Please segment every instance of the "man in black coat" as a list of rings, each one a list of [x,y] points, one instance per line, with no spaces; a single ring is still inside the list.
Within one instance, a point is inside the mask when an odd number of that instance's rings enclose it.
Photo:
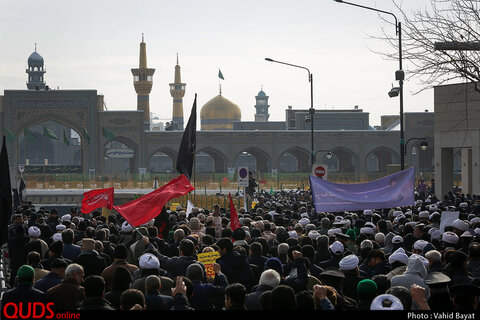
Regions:
[[[24,247],[29,241],[29,237],[25,235],[25,231],[22,225],[17,225],[15,231],[16,233],[14,237],[7,241],[10,263],[11,274],[10,281],[10,286],[13,287],[15,279],[17,272],[22,265],[26,264],[26,254],[24,254]]]
[[[34,285],[35,288],[43,292],[45,292],[49,289],[62,282],[62,281],[65,276],[65,270],[68,264],[65,260],[60,258],[55,258],[50,266],[52,270],[46,276],[41,279],[37,280]]]
[[[265,291],[273,290],[277,286],[280,284],[281,278],[280,274],[276,271],[272,269],[268,269],[263,272],[260,277],[259,284],[253,288],[251,293],[246,294],[245,299],[245,305],[247,310],[261,310],[260,297]]]
[[[29,314],[29,303],[39,302],[43,304],[45,301],[45,294],[41,291],[37,289],[33,288],[34,270],[31,266],[23,265],[18,270],[17,275],[17,284],[18,284],[15,288],[8,291],[3,294],[2,302],[2,306],[5,306],[9,303],[14,303],[18,308],[20,303],[22,303],[22,310],[19,310],[20,314]],[[9,311],[6,310],[2,310],[2,314]]]
[[[159,277],[155,275],[151,275],[146,278],[145,283],[145,288],[146,296],[145,294],[146,308],[148,310],[169,310],[173,305],[173,298],[170,296],[160,294],[161,285],[161,281]]]
[[[111,305],[109,301],[104,298],[105,294],[105,282],[101,276],[93,275],[86,278],[84,283],[85,293],[86,298],[77,309],[81,311],[86,310],[115,310]]]
[[[243,284],[247,288],[247,292],[253,285],[253,273],[248,260],[247,256],[241,254],[233,250],[233,245],[232,241],[228,238],[221,238],[216,243],[219,248],[219,252],[221,257],[217,259],[217,262],[221,267],[222,272],[225,274],[229,283],[233,283],[235,282]]]
[[[84,238],[82,241],[82,253],[72,261],[80,265],[84,268],[85,277],[92,275],[96,275],[100,276],[102,272],[106,267],[106,262],[104,258],[100,256],[98,252],[94,250],[94,240],[90,238]]]

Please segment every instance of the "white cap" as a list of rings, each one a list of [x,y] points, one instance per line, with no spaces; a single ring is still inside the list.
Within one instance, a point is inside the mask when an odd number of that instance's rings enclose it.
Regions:
[[[419,251],[423,250],[423,249],[428,243],[427,241],[423,240],[420,239],[420,240],[415,241],[414,245],[413,246],[415,250],[421,250]]]
[[[62,237],[61,233],[60,233],[56,232],[58,233],[53,234],[52,238],[53,240],[53,242],[60,241],[62,241]]]
[[[440,240],[442,238],[442,234],[441,234],[440,230],[436,229],[437,228],[433,228],[429,230],[430,238],[432,240]],[[431,232],[430,234],[430,230],[434,230]]]
[[[297,232],[294,230],[290,230],[292,231],[288,231],[289,237],[292,238],[296,238],[297,236]]]
[[[158,258],[154,255],[150,253],[144,253],[139,259],[139,264],[140,268],[145,269],[157,269],[161,266],[160,265]]]
[[[422,200],[416,200],[415,205],[420,205],[424,202]]]
[[[373,229],[370,227],[362,227],[360,230],[360,234],[369,234],[369,235],[373,234]]]
[[[303,218],[309,218],[309,217],[308,213],[304,212],[305,213],[301,213],[300,217]]]
[[[336,216],[335,218],[335,222],[341,222],[343,219],[343,217],[341,216]]]
[[[429,211],[434,212],[432,211],[437,211],[438,209],[437,205],[433,204],[429,206]]]
[[[442,235],[442,241],[449,244],[455,244],[458,242],[459,238],[454,232],[448,231]]]
[[[340,254],[344,252],[344,247],[342,243],[338,241],[336,241],[329,247],[331,251],[335,254]]]
[[[61,221],[69,221],[71,220],[71,216],[70,214],[66,214],[61,217]]]
[[[133,227],[126,221],[124,221],[121,226],[121,230],[125,232],[129,232],[133,230]]]
[[[470,220],[470,224],[472,225],[477,222],[480,221],[480,217],[475,217]]]
[[[320,235],[320,233],[316,230],[312,230],[308,233],[308,237],[309,237],[313,240],[317,239]]]
[[[352,270],[356,268],[358,266],[359,262],[359,258],[354,254],[350,254],[340,260],[339,265],[340,270]]]
[[[388,260],[390,264],[394,263],[395,262],[400,262],[405,265],[409,264],[408,263],[408,257],[405,252],[402,248],[400,248],[398,249],[390,255]],[[402,249],[403,251],[403,252],[398,250]]]
[[[364,240],[363,240],[360,245],[360,248],[363,249],[367,247],[372,248],[373,250],[373,245],[372,241],[368,240],[368,239]]]
[[[399,210],[395,210],[393,213],[393,216],[396,217],[400,215],[401,214],[403,214],[403,212]]]
[[[403,243],[404,241],[403,237],[399,235],[397,235],[392,238],[392,243],[396,244],[397,243]]]
[[[368,216],[373,214],[373,211],[371,210],[364,210],[363,213],[364,216]]]
[[[33,237],[38,238],[40,237],[41,233],[40,229],[36,226],[31,226],[28,230],[28,232],[29,236]]]
[[[421,218],[425,218],[425,219],[429,217],[429,211],[423,210],[425,211],[421,211],[419,214],[420,219]]]
[[[468,229],[469,225],[469,223],[463,220],[457,219],[453,221],[453,226],[457,229],[461,231],[464,231]]]
[[[341,229],[339,228],[331,228],[333,229],[329,229],[327,232],[328,237],[329,236],[333,236],[337,233],[342,233]]]
[[[480,235],[480,228],[475,228],[474,230],[475,234]]]
[[[304,227],[311,222],[310,221],[308,218],[301,218],[299,221],[300,224]]]
[[[467,202],[463,202],[459,204],[459,208],[464,208],[468,207],[468,203]]]
[[[404,310],[403,304],[401,302],[398,298],[393,295],[389,294],[381,294],[374,298],[371,304],[370,309],[371,310]],[[392,302],[392,303],[389,307],[385,307],[383,306],[383,302],[385,301],[388,300]]]
[[[66,229],[66,226],[62,224],[60,224],[56,226],[56,231],[60,232]]]

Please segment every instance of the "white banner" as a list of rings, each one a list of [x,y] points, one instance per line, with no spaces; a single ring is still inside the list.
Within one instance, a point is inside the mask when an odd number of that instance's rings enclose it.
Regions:
[[[453,226],[453,221],[455,221],[459,216],[459,211],[443,211],[441,212],[440,231],[442,233],[444,233],[444,228],[447,226]]]

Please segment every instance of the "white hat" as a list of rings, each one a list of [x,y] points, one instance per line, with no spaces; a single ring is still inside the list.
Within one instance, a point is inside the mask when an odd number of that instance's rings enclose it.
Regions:
[[[344,247],[342,243],[338,241],[336,241],[331,245],[329,246],[330,250],[335,254],[340,254],[344,252]]]
[[[373,234],[373,229],[370,227],[362,227],[360,230],[360,234],[371,234],[369,235]]]
[[[403,212],[399,210],[397,210],[393,212],[393,216],[396,217],[400,215],[401,214],[403,214]]]
[[[157,269],[161,266],[160,265],[158,258],[154,255],[150,253],[144,253],[139,259],[139,264],[140,268],[145,269]]]
[[[36,226],[31,226],[28,230],[28,232],[29,236],[33,237],[38,238],[40,237],[41,233],[40,229]]]
[[[422,200],[416,200],[415,205],[420,205],[424,202]]]
[[[343,217],[341,216],[336,216],[335,218],[335,222],[341,222],[343,219]]]
[[[392,238],[392,243],[396,244],[397,243],[403,243],[404,241],[403,237],[399,235],[397,235]]]
[[[368,216],[373,214],[373,211],[371,210],[364,210],[363,213],[364,216]]]
[[[333,236],[337,233],[342,233],[341,229],[339,228],[331,228],[333,229],[329,229],[327,232],[328,237],[329,236]]]
[[[403,304],[401,302],[398,298],[393,295],[389,294],[381,294],[374,298],[371,304],[370,309],[371,310],[404,310]],[[385,307],[383,306],[383,302],[387,300],[392,302],[392,303],[389,307]]]
[[[403,252],[399,251],[399,250],[403,248],[400,248],[397,250],[389,256],[388,262],[391,264],[392,264],[395,262],[400,262],[405,265],[409,264],[408,263],[408,257],[404,251]]]
[[[124,221],[121,226],[121,230],[125,232],[129,232],[133,230],[133,227],[126,221]]]
[[[308,233],[308,237],[309,237],[313,240],[317,239],[320,235],[320,233],[316,230],[312,230]]]
[[[430,204],[431,203],[431,199],[429,198],[425,200],[426,205],[427,204]]]
[[[66,214],[61,217],[61,221],[69,221],[71,220],[71,216],[70,214]]]
[[[288,231],[289,237],[292,238],[296,238],[297,236],[297,232],[294,230],[290,230],[292,231]]]
[[[60,241],[62,241],[62,237],[61,233],[60,233],[56,232],[58,233],[53,234],[52,238],[53,240],[53,242]]]
[[[60,224],[56,226],[56,231],[59,231],[60,232],[66,229],[66,226],[62,224]]]
[[[459,208],[464,208],[468,207],[468,203],[467,202],[463,202],[459,204]]]
[[[475,217],[470,220],[470,224],[472,225],[477,222],[480,221],[480,217]]]
[[[437,205],[433,204],[429,206],[429,211],[434,212],[432,211],[437,211],[438,209]]]
[[[309,217],[308,213],[304,212],[305,213],[301,213],[300,217],[303,218],[308,218]]]
[[[428,218],[429,216],[429,211],[423,210],[425,211],[421,211],[419,214],[419,217],[422,218]]]
[[[435,228],[431,228],[429,231],[431,241],[432,240],[440,240],[442,238],[442,234],[441,234],[440,230],[439,230]],[[431,232],[430,234],[430,230],[434,230]]]
[[[416,259],[414,258],[420,259],[423,264],[427,270],[428,270],[428,269],[430,265],[429,260],[424,257],[420,255],[416,254],[412,254],[411,256],[410,254],[409,260],[412,259]]]
[[[373,229],[374,231],[376,228],[376,227],[374,223],[370,222],[366,222],[364,225],[364,227],[369,227]]]
[[[311,222],[310,221],[308,218],[301,218],[299,221],[300,224],[304,227]]]
[[[416,241],[415,242],[413,246],[415,250],[421,250],[419,251],[423,250],[423,248],[429,243],[426,241],[421,239]]]
[[[480,228],[475,228],[474,230],[475,234],[480,235]]]
[[[350,254],[340,260],[339,265],[340,270],[352,270],[356,268],[358,266],[359,262],[359,258],[354,254]]]
[[[363,240],[360,245],[360,248],[363,249],[367,247],[372,248],[373,250],[373,245],[372,241],[368,240],[368,239],[364,240]]]
[[[457,229],[461,231],[464,231],[468,229],[469,225],[469,223],[463,220],[457,219],[453,221],[453,226]]]
[[[459,238],[454,232],[448,231],[442,235],[442,241],[449,244],[455,244],[458,242]]]

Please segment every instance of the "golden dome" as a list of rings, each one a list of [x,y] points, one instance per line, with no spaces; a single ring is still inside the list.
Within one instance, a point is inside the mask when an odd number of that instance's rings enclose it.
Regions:
[[[201,126],[202,130],[229,130],[233,129],[233,121],[241,121],[241,111],[238,105],[224,97],[221,94],[211,99],[206,103],[205,103],[200,112]]]

